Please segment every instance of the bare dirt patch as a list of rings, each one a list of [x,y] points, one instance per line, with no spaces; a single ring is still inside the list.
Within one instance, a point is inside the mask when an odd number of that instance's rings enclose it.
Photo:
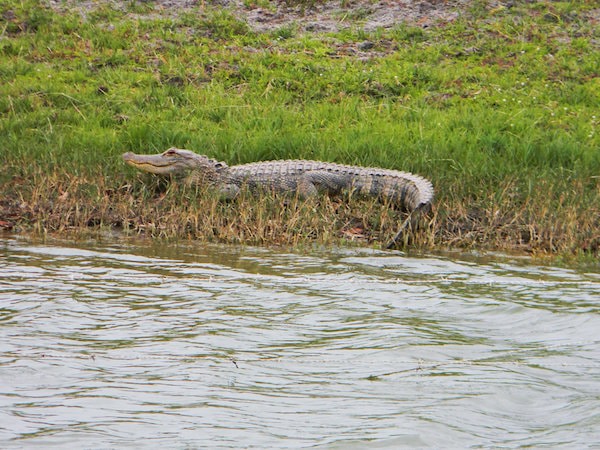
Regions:
[[[326,32],[332,32],[353,26],[358,26],[366,31],[370,31],[380,28],[389,28],[403,23],[425,27],[454,20],[460,15],[468,1],[404,1],[384,0],[375,2],[366,0],[357,0],[345,2],[335,1],[329,1],[315,4],[309,8],[297,5],[292,6],[282,2],[276,3],[274,8],[267,9],[258,7],[249,9],[243,7],[242,1],[234,1],[227,2],[235,9],[237,14],[241,14],[252,28],[258,31],[267,31],[274,28],[285,26],[295,25],[307,31]]]
[[[157,0],[149,2],[153,7],[153,12],[148,15],[175,15],[200,7],[208,6],[227,8],[256,31],[268,31],[287,26],[295,26],[304,31],[321,32],[334,32],[350,27],[359,27],[367,32],[380,28],[390,28],[404,23],[423,27],[427,27],[455,20],[469,7],[470,2],[466,0],[408,0],[404,1],[392,0],[353,0],[343,1],[337,0],[317,2],[308,5],[282,1],[270,2],[259,1],[253,2],[241,0]],[[96,1],[50,0],[50,4],[56,8],[79,9],[83,14],[103,3],[108,4],[117,9],[126,9],[127,3],[110,0]]]

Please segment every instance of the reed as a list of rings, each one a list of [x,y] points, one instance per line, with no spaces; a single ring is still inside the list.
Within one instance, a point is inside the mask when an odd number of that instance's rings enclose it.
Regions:
[[[248,197],[223,205],[209,195],[174,186],[162,189],[154,179],[140,176],[124,166],[119,155],[126,151],[157,153],[172,145],[191,149],[234,164],[277,158],[306,158],[407,170],[431,178],[437,190],[436,204],[426,226],[411,237],[408,246],[422,248],[459,247],[524,250],[537,253],[598,255],[600,243],[600,138],[598,134],[600,96],[598,34],[591,2],[516,3],[511,9],[494,10],[483,3],[453,23],[427,31],[407,26],[367,33],[357,26],[335,34],[320,35],[288,30],[256,34],[230,12],[202,7],[179,15],[153,15],[152,4],[131,4],[125,13],[101,3],[83,17],[75,12],[60,12],[28,0],[0,3],[0,17],[4,17],[0,45],[0,179],[4,194],[0,204],[0,223],[15,229],[77,233],[109,227],[156,237],[204,239],[210,241],[295,245],[357,242],[374,246],[392,236],[403,216],[377,203],[345,198],[304,203],[294,199],[270,199],[258,202]],[[358,43],[368,38],[375,46],[367,52],[356,51]]]

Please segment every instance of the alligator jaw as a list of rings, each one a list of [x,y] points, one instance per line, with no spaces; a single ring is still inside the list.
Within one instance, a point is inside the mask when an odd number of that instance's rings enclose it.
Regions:
[[[131,152],[123,153],[123,160],[129,165],[145,172],[160,175],[169,175],[173,170],[174,162],[165,158],[162,154],[152,155],[139,155]]]

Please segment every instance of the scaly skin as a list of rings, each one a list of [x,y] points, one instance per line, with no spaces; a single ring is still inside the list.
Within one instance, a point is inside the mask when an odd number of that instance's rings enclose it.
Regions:
[[[285,194],[296,193],[303,198],[311,197],[318,193],[337,194],[343,191],[351,191],[363,196],[370,196],[405,209],[414,217],[414,213],[427,213],[430,209],[434,194],[433,186],[429,180],[411,173],[385,169],[364,167],[306,160],[286,160],[258,162],[230,167],[226,164],[187,150],[171,148],[163,153],[154,155],[139,155],[129,152],[122,155],[126,163],[145,172],[182,179],[188,183],[213,186],[223,198],[234,198],[244,186],[256,193],[267,191]],[[409,223],[410,216],[388,247],[394,246]]]

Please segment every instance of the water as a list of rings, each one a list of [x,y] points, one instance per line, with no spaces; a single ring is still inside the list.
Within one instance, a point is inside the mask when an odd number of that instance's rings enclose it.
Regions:
[[[527,260],[442,257],[406,257],[400,253],[365,250],[335,250],[296,254],[261,249],[220,246],[119,243],[40,244],[20,238],[0,237],[0,447],[5,448],[410,448],[518,447],[589,448],[600,444],[600,268],[584,271],[527,264]]]

